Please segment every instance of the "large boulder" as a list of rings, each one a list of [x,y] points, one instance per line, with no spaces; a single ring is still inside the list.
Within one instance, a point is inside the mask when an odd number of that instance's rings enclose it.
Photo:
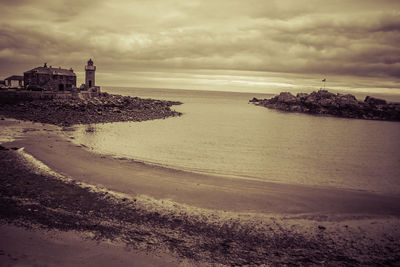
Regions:
[[[318,99],[333,99],[337,96],[336,95],[326,90],[319,90],[319,91],[315,93],[315,92],[312,93],[316,95]]]
[[[298,102],[298,99],[293,95],[289,92],[281,92],[277,99],[278,101],[286,104],[293,104]]]
[[[387,104],[386,100],[381,99],[368,96],[367,96],[364,101],[366,103],[367,103],[372,106],[382,105],[386,105]]]
[[[336,103],[335,99],[329,98],[323,98],[321,99],[320,99],[318,103],[323,107],[329,108],[330,107],[336,107],[337,104]]]
[[[344,95],[340,94],[337,97],[337,102],[339,106],[340,107],[342,108],[355,107],[359,106],[359,103],[357,99],[353,95],[349,94]]]
[[[304,101],[308,96],[308,94],[306,93],[299,93],[296,95],[297,99],[299,99],[300,101]]]

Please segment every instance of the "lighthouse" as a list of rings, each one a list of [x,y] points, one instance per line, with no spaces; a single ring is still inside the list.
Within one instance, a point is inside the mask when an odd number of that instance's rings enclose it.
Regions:
[[[90,58],[85,67],[85,86],[86,88],[90,88],[95,87],[95,76],[96,66],[93,65],[93,61]]]

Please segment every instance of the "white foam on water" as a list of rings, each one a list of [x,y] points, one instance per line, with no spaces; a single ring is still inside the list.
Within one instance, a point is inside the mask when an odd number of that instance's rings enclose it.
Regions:
[[[175,202],[169,199],[157,199],[144,195],[130,195],[109,190],[103,187],[92,185],[82,182],[77,182],[71,178],[56,172],[40,160],[27,153],[21,147],[17,152],[21,160],[37,174],[49,175],[66,183],[71,183],[95,193],[101,193],[103,198],[115,203],[115,205],[122,205],[128,208],[130,207],[139,214],[153,214],[159,217],[166,218],[171,221],[177,220],[196,225],[208,225],[222,229],[229,228],[239,231],[244,231],[256,235],[260,233],[273,236],[280,233],[287,234],[288,230],[294,233],[307,233],[311,234],[321,223],[315,214],[295,214],[297,215],[274,214],[227,212],[220,210],[213,210],[195,207]],[[379,220],[384,223],[398,224],[397,218],[384,218],[380,219],[374,218],[374,224]],[[364,218],[357,216],[350,216],[342,223],[346,225],[355,220],[357,221]],[[343,214],[341,218],[346,218],[347,214]],[[333,227],[332,229],[335,236],[337,235]],[[369,218],[365,216],[364,221]],[[321,216],[326,217],[326,215]]]
[[[37,159],[33,156],[25,152],[24,147],[21,148],[16,151],[19,155],[24,161],[25,165],[29,167],[35,174],[42,175],[48,175],[53,176],[64,181],[71,181],[70,179],[66,179],[63,175],[59,174],[53,170],[41,161]]]
[[[19,125],[13,125],[11,126],[0,126],[0,144],[3,143],[12,142],[16,140],[17,138],[22,136],[22,134],[23,128]]]

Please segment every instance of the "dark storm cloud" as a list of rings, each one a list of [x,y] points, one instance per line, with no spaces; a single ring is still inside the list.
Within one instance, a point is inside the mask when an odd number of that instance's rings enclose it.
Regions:
[[[265,37],[269,36],[280,45],[287,54],[296,58],[305,59],[310,63],[302,67],[303,69],[313,69],[319,64],[324,69],[331,72],[360,74],[366,70],[365,74],[373,75],[375,73],[380,75],[386,74],[393,75],[399,72],[400,50],[397,44],[400,39],[399,25],[400,19],[399,13],[392,12],[375,16],[361,15],[353,17],[318,16],[308,20],[299,21],[294,23],[294,21],[275,24],[272,21],[266,28],[270,29],[265,33]]]
[[[161,68],[185,68],[258,70],[303,73],[325,73],[398,77],[400,73],[400,5],[398,1],[315,1],[255,1],[180,1],[176,0],[156,1],[68,1],[1,1],[6,13],[0,20],[0,72],[20,72],[45,61],[77,68],[89,57],[95,57],[102,68],[114,71],[140,67]]]

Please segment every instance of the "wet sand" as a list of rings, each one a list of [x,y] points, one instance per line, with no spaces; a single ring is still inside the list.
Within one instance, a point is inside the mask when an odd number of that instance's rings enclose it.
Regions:
[[[85,232],[92,229],[100,240],[119,239],[130,245],[152,251],[166,249],[171,256],[214,264],[316,264],[332,265],[339,264],[357,265],[362,264],[391,264],[400,262],[400,216],[399,196],[330,188],[321,188],[297,185],[290,185],[197,174],[148,165],[131,160],[114,158],[90,152],[87,148],[74,144],[68,136],[68,132],[54,126],[38,124],[12,122],[0,120],[0,127],[16,125],[22,135],[17,141],[1,144],[8,148],[17,147],[44,163],[54,171],[77,182],[96,186],[109,192],[100,194],[81,190],[76,185],[50,184],[49,180],[40,181],[44,174],[36,175],[37,186],[20,191],[21,184],[14,187],[17,197],[4,198],[16,207],[12,215],[35,224],[39,223],[52,228],[65,230],[78,229]],[[44,212],[39,215],[27,213],[28,208],[25,204],[27,196],[39,202],[37,210]],[[66,212],[72,212],[72,217],[66,217],[56,224],[53,220]],[[46,192],[56,192],[51,200],[37,192]],[[46,205],[53,205],[64,212],[49,210]],[[110,203],[108,198],[111,192],[125,194],[120,196],[114,194]],[[81,201],[75,205],[73,197],[78,197]],[[81,214],[90,211],[86,217]],[[65,192],[65,197],[57,196]],[[8,182],[13,180],[8,176]]]
[[[100,243],[87,238],[83,235],[76,232],[50,231],[37,228],[35,229],[26,229],[10,225],[0,225],[0,266],[56,266],[60,267],[77,266],[83,266],[104,267],[113,266],[117,267],[128,266],[136,267],[155,266],[176,266],[180,264],[173,258],[164,254],[154,255],[145,252],[135,251],[124,246],[124,244],[119,244],[107,242]]]
[[[321,188],[310,186],[282,184],[198,174],[149,165],[126,159],[118,159],[93,153],[81,146],[73,144],[67,136],[68,132],[62,133],[57,127],[45,125],[43,129],[24,132],[26,136],[17,141],[3,144],[7,147],[23,147],[25,151],[41,161],[55,171],[64,175],[89,184],[102,186],[115,191],[132,195],[145,195],[160,199],[166,199],[201,208],[241,212],[253,212],[286,214],[319,213],[329,214],[334,213],[344,214],[393,215],[400,215],[400,196],[376,194],[368,192],[330,188]]]

